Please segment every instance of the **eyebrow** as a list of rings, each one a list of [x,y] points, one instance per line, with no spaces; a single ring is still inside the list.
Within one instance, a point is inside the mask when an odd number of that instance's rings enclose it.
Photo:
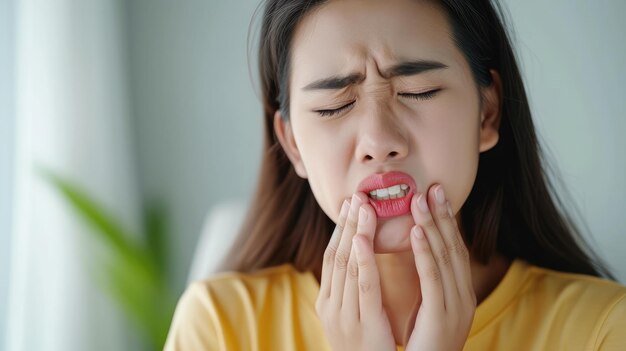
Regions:
[[[384,70],[381,74],[386,80],[397,76],[410,76],[419,74],[428,71],[444,69],[448,68],[448,66],[438,61],[417,59],[419,60],[405,61],[394,65]],[[314,81],[301,89],[305,91],[316,90],[333,90],[340,89],[353,84],[362,82],[366,77],[360,73],[354,73],[344,76],[333,76]]]

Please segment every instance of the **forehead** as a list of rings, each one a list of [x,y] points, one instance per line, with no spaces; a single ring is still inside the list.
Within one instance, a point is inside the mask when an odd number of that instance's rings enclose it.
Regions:
[[[364,72],[366,61],[374,60],[380,69],[401,60],[422,59],[434,59],[448,64],[455,49],[448,24],[441,9],[430,2],[416,0],[335,0],[330,1],[308,13],[299,23],[294,34],[292,44],[292,71],[291,80],[296,85],[325,76],[351,72],[356,70]]]

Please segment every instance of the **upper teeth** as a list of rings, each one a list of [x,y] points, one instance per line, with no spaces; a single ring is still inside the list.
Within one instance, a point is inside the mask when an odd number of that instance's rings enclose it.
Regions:
[[[374,190],[369,193],[371,197],[382,198],[387,197],[396,198],[401,192],[404,193],[406,192],[408,188],[409,188],[407,184],[398,184],[400,185],[396,185],[386,188],[378,189]]]

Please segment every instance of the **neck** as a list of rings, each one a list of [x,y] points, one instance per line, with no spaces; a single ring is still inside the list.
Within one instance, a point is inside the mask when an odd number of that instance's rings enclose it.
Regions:
[[[397,345],[405,345],[410,337],[421,301],[421,296],[419,280],[412,251],[390,254],[377,254],[376,259],[380,275],[382,302],[388,316]],[[511,261],[497,253],[485,266],[470,257],[470,263],[473,287],[479,304],[492,292],[501,280],[510,265]]]

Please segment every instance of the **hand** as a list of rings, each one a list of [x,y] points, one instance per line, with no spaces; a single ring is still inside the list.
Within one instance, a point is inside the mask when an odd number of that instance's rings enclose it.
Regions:
[[[411,231],[411,244],[420,281],[422,299],[413,330],[405,349],[406,351],[417,350],[461,350],[465,343],[472,323],[476,305],[476,297],[473,289],[469,261],[469,254],[462,238],[449,203],[445,198],[441,185],[430,187],[430,195],[424,194],[420,200],[417,193],[411,201],[411,211],[416,224]],[[437,189],[441,189],[440,197],[436,196]]]
[[[345,201],[342,207],[339,219],[324,255],[319,294],[316,303],[316,310],[324,327],[327,338],[333,350],[395,350],[396,346],[387,314],[383,308],[378,270],[373,253],[373,240],[376,227],[376,214],[365,193],[359,192],[353,196],[351,202]]]

